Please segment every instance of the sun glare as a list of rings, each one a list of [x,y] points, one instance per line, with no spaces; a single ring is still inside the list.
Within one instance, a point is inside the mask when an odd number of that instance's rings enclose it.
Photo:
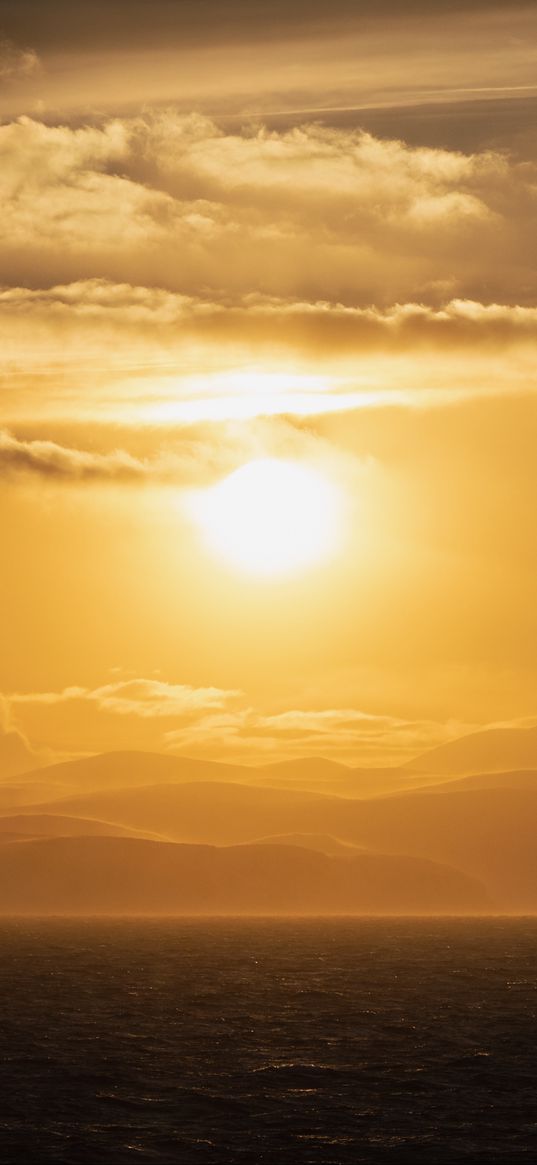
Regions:
[[[197,495],[193,507],[194,516],[210,548],[234,566],[256,575],[278,575],[292,572],[327,558],[337,545],[340,521],[340,508],[338,492],[334,485],[315,469],[295,462],[271,458],[252,460],[232,473],[222,481]]]

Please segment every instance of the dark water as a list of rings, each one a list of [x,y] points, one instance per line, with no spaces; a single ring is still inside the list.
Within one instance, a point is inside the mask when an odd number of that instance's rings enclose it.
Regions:
[[[513,1162],[537,1160],[537,922],[533,920],[120,921],[24,921],[0,922],[0,1160],[4,1162],[101,1162],[268,1163],[331,1165],[350,1162]]]

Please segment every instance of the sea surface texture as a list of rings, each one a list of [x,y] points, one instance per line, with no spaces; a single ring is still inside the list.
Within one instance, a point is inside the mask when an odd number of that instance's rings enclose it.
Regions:
[[[537,920],[375,920],[69,921],[12,920],[0,922],[1,1060],[0,1091],[0,1159],[3,1163],[82,1162],[120,1165],[127,1162],[312,1165],[368,1162],[491,1163],[537,1161]]]

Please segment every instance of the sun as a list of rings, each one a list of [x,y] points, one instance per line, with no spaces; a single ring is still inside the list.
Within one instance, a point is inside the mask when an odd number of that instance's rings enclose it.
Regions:
[[[286,574],[305,568],[330,556],[338,542],[340,509],[338,492],[334,484],[313,467],[296,462],[274,458],[264,458],[250,461],[213,486],[198,492],[193,505],[194,516],[209,547],[231,565],[254,575],[271,576]]]

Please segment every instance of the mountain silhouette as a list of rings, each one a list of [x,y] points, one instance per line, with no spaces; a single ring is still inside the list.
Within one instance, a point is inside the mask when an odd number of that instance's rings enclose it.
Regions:
[[[535,856],[535,822],[537,818],[537,788],[425,789],[367,799],[351,799],[310,792],[219,782],[199,782],[118,789],[84,794],[33,807],[33,812],[85,817],[150,831],[182,843],[224,845],[253,842],[261,837],[288,834],[327,834],[371,851],[409,855],[447,863],[482,881],[505,911],[537,912],[537,862]]]
[[[480,913],[492,906],[485,889],[475,880],[442,864],[407,857],[376,855],[336,858],[299,847],[264,845],[229,847],[194,846],[112,837],[68,837],[0,843],[0,914],[267,914],[401,914]]]
[[[293,833],[256,838],[257,844],[268,845],[287,845],[297,846],[323,853],[329,856],[351,856],[356,855],[360,848],[348,842],[344,842],[329,835],[306,833]]]
[[[11,786],[19,804],[42,800],[45,796],[61,796],[84,791],[165,783],[201,781],[220,781],[333,793],[345,796],[372,796],[418,786],[431,781],[427,775],[413,773],[400,767],[386,768],[354,768],[324,758],[310,757],[259,766],[232,764],[152,752],[126,751],[122,750],[76,758],[19,774]],[[0,809],[6,802],[2,797],[3,784],[0,782]],[[30,799],[26,792],[27,785],[35,789]]]
[[[473,733],[449,742],[428,751],[401,767],[420,773],[452,775],[524,769],[537,769],[537,726],[528,728],[496,728]]]
[[[109,836],[130,837],[160,840],[158,835],[115,823],[111,823],[89,818],[58,815],[50,813],[37,814],[29,812],[24,814],[8,815],[0,815],[0,836],[8,834],[12,837],[64,837]]]

